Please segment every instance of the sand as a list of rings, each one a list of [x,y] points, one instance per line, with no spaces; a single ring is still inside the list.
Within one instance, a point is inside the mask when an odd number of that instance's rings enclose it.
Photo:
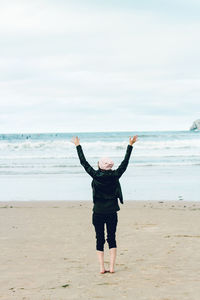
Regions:
[[[200,300],[200,203],[196,202],[149,201],[130,201],[125,203],[118,214],[118,227],[117,236],[118,254],[116,264],[116,272],[112,274],[99,274],[99,268],[96,255],[94,229],[91,223],[92,209],[92,202],[49,201],[41,202],[13,202],[0,202],[0,239],[1,245],[0,264],[1,268],[0,275],[0,299],[6,300],[13,299],[49,300],[82,299],[109,299],[160,300]],[[108,267],[109,253],[107,243],[105,249],[105,255],[106,267]]]

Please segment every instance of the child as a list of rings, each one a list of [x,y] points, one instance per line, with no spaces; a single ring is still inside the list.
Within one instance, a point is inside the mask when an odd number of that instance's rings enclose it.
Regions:
[[[123,198],[120,184],[119,179],[125,171],[128,165],[129,160],[132,150],[132,146],[137,140],[137,135],[132,138],[130,137],[126,152],[124,159],[116,170],[111,170],[114,164],[112,160],[106,157],[100,159],[98,163],[98,170],[94,170],[86,160],[81,146],[80,144],[80,140],[77,136],[72,138],[72,143],[75,144],[80,161],[81,165],[84,167],[86,172],[93,178],[92,182],[93,198],[93,214],[92,219],[96,234],[96,248],[100,266],[100,273],[103,274],[107,272],[104,266],[104,247],[105,241],[104,228],[104,224],[106,224],[107,232],[107,241],[109,246],[110,258],[110,265],[109,272],[114,274],[114,268],[116,257],[116,248],[117,248],[115,235],[118,219],[117,213],[120,209],[118,203],[118,198],[123,205]]]

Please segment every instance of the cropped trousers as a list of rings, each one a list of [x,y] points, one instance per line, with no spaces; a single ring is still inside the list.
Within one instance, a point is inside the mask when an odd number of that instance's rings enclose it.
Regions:
[[[110,214],[98,214],[94,212],[93,213],[92,218],[92,222],[95,228],[96,236],[96,250],[100,251],[104,251],[105,238],[105,234],[104,229],[105,229],[105,225],[106,223],[107,235],[107,241],[109,246],[109,250],[111,248],[115,248],[117,247],[116,242],[116,231],[118,220],[117,212]]]

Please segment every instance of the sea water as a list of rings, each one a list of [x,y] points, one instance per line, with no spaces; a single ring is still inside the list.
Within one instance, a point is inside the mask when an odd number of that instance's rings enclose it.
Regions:
[[[100,157],[107,156],[111,158],[114,162],[114,168],[117,168],[124,157],[130,135],[137,134],[139,139],[134,145],[129,165],[126,171],[120,179],[124,196],[124,200],[185,200],[196,201],[200,200],[200,191],[199,187],[200,171],[200,131],[155,131],[153,132],[94,132],[86,133],[82,132],[66,133],[39,133],[4,134],[0,134],[0,182],[1,186],[0,201],[4,201],[21,200],[25,201],[34,200],[92,200],[91,182],[92,178],[86,173],[80,164],[74,144],[71,143],[72,136],[78,135],[86,158],[93,168],[97,170],[97,163]]]

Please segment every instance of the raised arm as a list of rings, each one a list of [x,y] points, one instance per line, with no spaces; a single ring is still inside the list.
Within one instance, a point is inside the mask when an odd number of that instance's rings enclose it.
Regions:
[[[77,137],[73,137],[71,141],[75,144],[79,159],[81,164],[84,168],[87,173],[92,177],[94,178],[96,173],[96,172],[90,165],[86,160],[81,146],[80,143],[80,138],[79,138],[76,136]]]
[[[129,137],[129,145],[127,147],[126,153],[124,159],[121,163],[119,167],[115,170],[116,176],[116,177],[120,178],[127,168],[129,161],[132,150],[133,146],[132,148],[133,144],[137,141],[137,135],[133,137],[134,138]]]

